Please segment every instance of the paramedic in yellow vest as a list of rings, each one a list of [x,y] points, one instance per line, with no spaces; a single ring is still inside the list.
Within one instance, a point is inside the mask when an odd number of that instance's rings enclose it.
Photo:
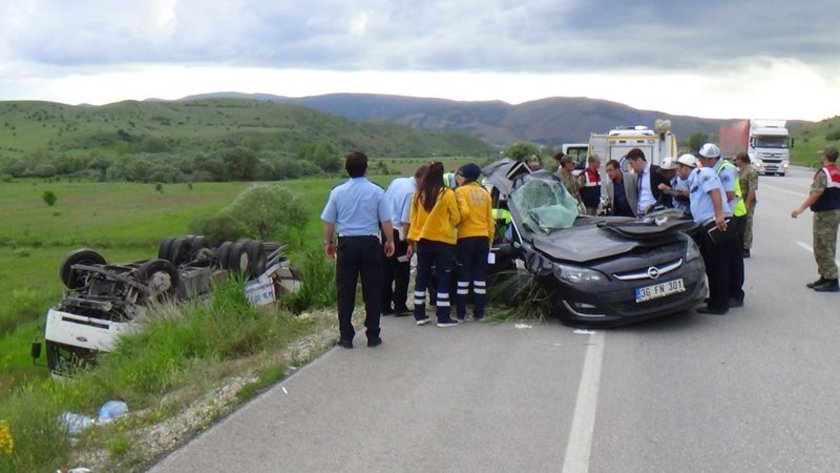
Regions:
[[[449,289],[449,281],[453,256],[457,240],[456,227],[461,219],[454,191],[445,186],[443,178],[444,168],[440,162],[431,162],[417,192],[413,195],[410,217],[409,233],[407,239],[410,245],[408,257],[413,253],[417,253],[417,268],[414,297],[414,317],[417,325],[425,325],[431,320],[425,313],[425,293],[431,278],[433,266],[437,280],[436,304],[437,326],[442,328],[458,326],[458,322],[450,318],[451,311]]]
[[[738,184],[738,169],[732,162],[721,157],[720,147],[713,143],[706,143],[700,148],[699,153],[703,162],[703,166],[713,168],[718,176],[726,193],[726,198],[731,209],[733,216],[729,225],[735,225],[736,242],[729,256],[731,261],[729,279],[729,307],[742,307],[744,303],[744,293],[743,289],[744,277],[743,242],[743,234],[747,211],[741,195],[741,190]]]
[[[456,273],[458,282],[456,300],[456,319],[460,322],[466,321],[467,297],[472,284],[474,308],[472,316],[475,321],[483,321],[485,316],[486,290],[487,292],[486,280],[488,264],[488,255],[495,233],[495,224],[492,212],[492,199],[490,193],[475,181],[480,177],[480,168],[476,164],[470,163],[461,167],[456,175],[458,186],[455,191],[461,220],[457,227],[458,237],[456,249]]]

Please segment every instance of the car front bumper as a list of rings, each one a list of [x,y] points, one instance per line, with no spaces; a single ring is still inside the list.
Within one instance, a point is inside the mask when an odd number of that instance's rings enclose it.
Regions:
[[[682,265],[678,270],[663,276],[657,280],[635,281],[622,281],[612,280],[607,284],[597,289],[591,289],[584,286],[573,285],[552,278],[546,283],[553,287],[550,292],[553,312],[564,322],[584,325],[615,326],[669,315],[692,309],[702,303],[707,293],[705,278],[705,270],[701,259],[697,258]],[[671,281],[682,278],[685,291],[642,302],[636,302],[635,290],[659,282]]]

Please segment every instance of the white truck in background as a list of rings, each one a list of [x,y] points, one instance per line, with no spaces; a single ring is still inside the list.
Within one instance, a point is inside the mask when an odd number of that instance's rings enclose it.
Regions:
[[[752,163],[758,172],[765,175],[777,174],[784,176],[788,169],[790,161],[790,153],[789,148],[793,147],[793,141],[789,136],[785,120],[753,119],[749,120],[741,120],[721,126],[719,132],[720,149],[723,156],[731,158],[740,153],[747,153]]]

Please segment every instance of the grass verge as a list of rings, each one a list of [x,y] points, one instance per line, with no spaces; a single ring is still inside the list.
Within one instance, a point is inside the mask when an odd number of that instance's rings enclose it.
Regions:
[[[218,415],[231,404],[238,404],[284,376],[288,357],[273,356],[308,336],[324,331],[331,318],[295,317],[283,310],[265,310],[252,307],[244,296],[242,280],[228,279],[216,285],[212,301],[153,311],[145,316],[146,327],[141,333],[122,338],[115,352],[100,355],[96,368],[77,373],[71,380],[42,379],[24,384],[0,400],[0,421],[5,421],[12,448],[0,452],[0,473],[27,471],[54,471],[59,468],[99,465],[98,471],[135,471],[155,457],[135,435],[138,430],[148,428],[177,415],[194,400],[212,391],[225,377],[258,371],[259,376],[247,375],[243,387],[234,391],[235,399],[210,412]],[[86,429],[74,436],[61,414],[68,412],[95,417],[99,406],[111,399],[124,400],[133,414],[111,424]],[[216,418],[210,415],[204,422],[208,424]],[[311,356],[325,348],[322,343]]]

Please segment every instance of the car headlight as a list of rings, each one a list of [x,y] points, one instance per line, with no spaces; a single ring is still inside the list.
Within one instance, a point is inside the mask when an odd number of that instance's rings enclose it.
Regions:
[[[701,254],[698,246],[693,239],[689,238],[685,241],[687,241],[685,258],[686,262],[692,261],[694,259],[701,257]]]
[[[556,264],[554,274],[561,280],[574,284],[600,283],[606,281],[606,277],[599,272],[591,269],[580,267],[560,264]]]

